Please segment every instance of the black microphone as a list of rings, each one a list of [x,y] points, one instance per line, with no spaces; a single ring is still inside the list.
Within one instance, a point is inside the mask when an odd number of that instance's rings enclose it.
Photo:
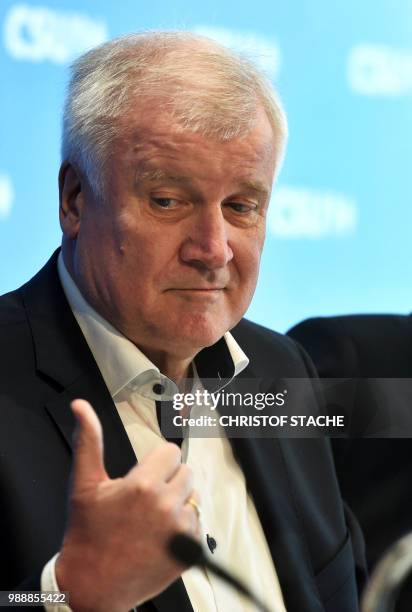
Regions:
[[[183,534],[176,534],[169,542],[169,551],[174,559],[185,565],[189,566],[198,565],[203,566],[227,583],[231,585],[234,589],[244,595],[253,602],[256,608],[264,612],[270,612],[269,608],[256,596],[250,590],[244,583],[234,577],[219,565],[207,558],[200,544],[192,538]]]

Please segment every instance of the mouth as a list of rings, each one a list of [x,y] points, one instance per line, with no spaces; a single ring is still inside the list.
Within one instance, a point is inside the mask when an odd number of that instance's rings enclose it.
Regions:
[[[183,288],[177,287],[169,291],[181,293],[184,295],[195,295],[202,296],[200,295],[208,296],[216,295],[224,291],[225,291],[226,287],[207,287],[209,288],[201,287],[187,287]]]
[[[206,288],[202,287],[186,287],[184,288],[173,288],[168,290],[183,299],[187,298],[186,299],[191,301],[196,300],[217,301],[226,289],[225,287],[210,287]]]

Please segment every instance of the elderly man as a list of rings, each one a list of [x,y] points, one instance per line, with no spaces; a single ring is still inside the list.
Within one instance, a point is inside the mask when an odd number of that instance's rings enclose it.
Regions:
[[[359,547],[357,533],[349,534],[326,439],[257,439],[218,437],[184,439],[182,451],[163,437],[156,411],[170,388],[178,390],[186,380],[199,389],[211,378],[234,387],[242,377],[307,377],[313,374],[309,360],[291,340],[242,319],[254,292],[265,233],[265,220],[272,184],[282,158],[286,130],[283,112],[270,86],[253,65],[211,41],[183,33],[154,33],[121,38],[89,52],[75,63],[65,108],[60,186],[60,220],[63,233],[62,248],[29,283],[0,299],[0,313],[3,362],[1,388],[0,467],[2,530],[1,589],[67,590],[72,610],[123,611],[139,605],[142,610],[236,611],[249,609],[244,600],[201,569],[184,570],[166,551],[170,536],[183,530],[209,544],[209,553],[243,577],[275,612],[353,612],[358,608],[353,551]],[[74,454],[72,437],[77,418],[78,425]],[[71,458],[75,456],[70,489]]]

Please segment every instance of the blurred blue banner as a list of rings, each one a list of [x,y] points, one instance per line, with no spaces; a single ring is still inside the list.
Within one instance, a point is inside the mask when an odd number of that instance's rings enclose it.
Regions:
[[[257,0],[253,3],[211,0],[206,5],[182,0],[154,0],[149,3],[127,0],[115,3],[109,0],[57,0],[21,2],[2,0],[0,7],[1,136],[0,141],[0,293],[5,292],[24,282],[41,266],[61,240],[58,222],[57,174],[59,166],[60,118],[68,65],[78,54],[105,40],[127,32],[154,29],[185,29],[205,34],[252,56],[271,78],[279,91],[289,117],[290,137],[285,163],[272,197],[262,267],[257,292],[248,314],[251,319],[281,331],[307,316],[361,312],[409,312],[412,306],[410,248],[412,225],[412,185],[408,177],[412,159],[412,1],[340,0],[332,3],[325,0]]]

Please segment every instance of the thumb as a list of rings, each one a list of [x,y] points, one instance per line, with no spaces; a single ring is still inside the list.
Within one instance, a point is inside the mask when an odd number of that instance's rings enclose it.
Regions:
[[[104,466],[103,451],[103,434],[101,424],[95,412],[89,402],[78,398],[71,403],[71,409],[77,421],[77,425],[74,437],[74,462],[72,478],[72,486],[73,492],[78,493],[85,489],[96,486],[101,482],[109,479]]]

